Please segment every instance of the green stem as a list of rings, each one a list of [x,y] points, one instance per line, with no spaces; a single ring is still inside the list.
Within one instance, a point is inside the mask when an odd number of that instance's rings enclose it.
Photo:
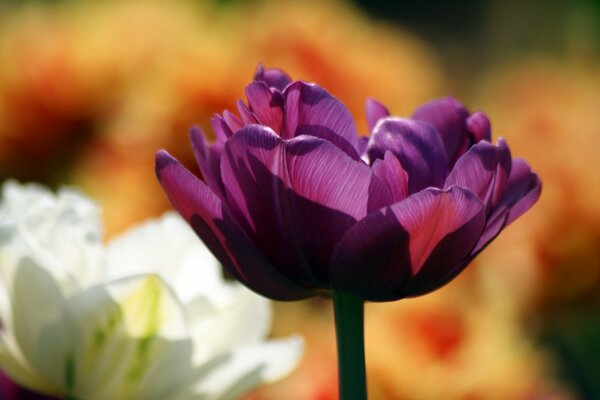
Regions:
[[[338,356],[339,384],[340,400],[367,400],[364,341],[364,307],[363,300],[355,296],[333,291],[333,297]]]

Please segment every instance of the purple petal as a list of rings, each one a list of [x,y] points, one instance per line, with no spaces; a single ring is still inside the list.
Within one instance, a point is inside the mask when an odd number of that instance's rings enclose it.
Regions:
[[[291,79],[286,73],[279,69],[275,68],[264,69],[262,65],[259,64],[256,72],[254,78],[255,81],[261,81],[266,83],[269,87],[274,88],[280,92],[281,92],[291,83]]]
[[[517,158],[512,160],[512,165],[509,178],[497,204],[494,204],[491,214],[488,218],[484,232],[478,242],[469,258],[472,259],[488,245],[502,230],[535,204],[541,193],[541,183],[537,175],[533,173],[527,163],[521,159]]]
[[[482,112],[476,112],[467,118],[466,123],[467,129],[472,136],[472,144],[478,143],[483,140],[491,142],[491,124],[486,114]]]
[[[279,92],[272,92],[264,82],[254,82],[246,87],[246,94],[250,107],[259,120],[260,124],[268,126],[276,132],[282,132],[283,116],[283,98]]]
[[[447,179],[444,187],[448,188],[455,185],[469,189],[474,193],[486,204],[491,196],[495,181],[495,177],[498,169],[499,157],[499,150],[496,146],[484,141],[473,146],[464,154],[459,159],[450,173]]]
[[[243,101],[239,100],[238,100],[236,104],[237,104],[238,111],[244,125],[255,124],[259,122],[253,113]]]
[[[371,207],[371,203],[368,210],[372,211],[399,202],[408,196],[408,175],[398,160],[390,151],[386,151],[383,159],[376,160],[372,167],[374,174],[385,183],[390,195],[386,202],[378,205],[378,207]]]
[[[376,124],[381,118],[388,117],[390,114],[387,108],[382,104],[376,100],[372,98],[367,98],[365,105],[367,122],[369,128],[369,132],[372,132]]]
[[[447,175],[448,164],[442,141],[433,127],[427,123],[406,119],[388,117],[380,121],[371,136],[368,148],[368,154],[371,161],[383,158],[386,151],[391,151],[398,159],[409,177],[408,185],[409,193],[414,193],[427,187],[441,187]]]
[[[541,193],[541,182],[537,174],[533,173],[530,167],[522,158],[513,159],[511,171],[506,187],[502,196],[499,201],[499,207],[506,206],[510,208],[509,215],[505,224],[508,225],[530,208],[538,200]]]
[[[444,145],[450,165],[453,165],[463,152],[466,151],[469,139],[467,129],[466,121],[469,116],[469,112],[462,104],[452,97],[448,97],[440,99],[432,100],[419,107],[412,115],[413,119],[426,122],[433,125],[443,140]]]
[[[211,125],[215,133],[218,140],[224,142],[230,137],[231,137],[233,133],[224,119],[220,115],[216,114],[211,118]]]
[[[355,159],[360,159],[356,150],[358,142],[357,131],[352,117],[349,111],[341,102],[317,85],[297,81],[287,87],[283,94],[285,106],[285,120],[282,135],[283,139],[290,139],[297,136],[306,135],[322,138],[334,144]]]
[[[207,142],[204,134],[199,127],[194,127],[189,131],[190,140],[196,161],[199,167],[205,182],[214,193],[221,198],[223,198],[223,188],[220,175],[220,160],[223,147],[223,143],[218,141],[209,146]]]
[[[327,280],[327,265],[331,250],[343,233],[358,219],[366,215],[371,179],[370,167],[359,161],[354,161],[332,144],[324,140],[308,136],[301,136],[289,141],[284,141],[268,128],[257,126],[249,126],[240,131],[226,143],[224,158],[221,165],[223,178],[230,207],[254,240],[282,270],[288,276],[306,286],[325,287]]]
[[[223,111],[223,118],[227,124],[230,130],[234,133],[241,129],[244,125],[242,121],[234,114],[228,110]]]
[[[482,203],[471,191],[457,187],[453,187],[446,191],[431,188],[413,195],[398,203],[370,214],[347,231],[335,248],[331,258],[330,281],[333,289],[354,294],[366,299],[376,301],[390,301],[409,296],[416,296],[438,288],[447,276],[454,273],[461,260],[470,252],[482,231],[485,219]]]
[[[192,174],[166,152],[161,151],[156,154],[156,174],[172,205],[192,227],[215,256],[231,274],[251,289],[269,298],[283,300],[291,300],[309,297],[315,294],[295,283],[278,271],[255,246],[233,218],[221,201],[204,183]]]

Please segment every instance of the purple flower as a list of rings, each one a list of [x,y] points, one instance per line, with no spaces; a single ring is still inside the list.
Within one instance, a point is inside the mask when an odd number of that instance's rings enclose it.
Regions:
[[[533,205],[540,195],[541,183],[525,161],[511,156],[508,146],[502,138],[492,145],[489,120],[482,112],[471,113],[453,98],[430,101],[417,109],[411,118],[392,117],[384,106],[372,99],[367,101],[367,117],[371,132],[369,138],[359,138],[351,115],[344,105],[318,85],[292,80],[281,70],[259,68],[254,80],[246,89],[247,103],[237,102],[239,117],[228,111],[214,117],[211,123],[218,139],[210,146],[199,128],[192,128],[190,136],[203,179],[199,179],[164,151],[157,153],[156,173],[171,202],[233,276],[255,291],[273,299],[288,300],[299,299],[334,290],[374,301],[388,301],[423,294],[438,288],[451,280],[510,223]]]

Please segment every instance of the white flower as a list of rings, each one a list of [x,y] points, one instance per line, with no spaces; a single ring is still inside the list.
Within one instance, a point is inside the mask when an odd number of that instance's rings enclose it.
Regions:
[[[289,373],[296,365],[302,351],[302,341],[297,337],[275,340],[265,340],[270,324],[269,302],[238,284],[224,281],[217,262],[184,222],[173,213],[133,229],[110,242],[106,248],[102,244],[98,208],[89,200],[74,191],[62,190],[55,196],[42,187],[9,182],[4,185],[0,215],[0,366],[15,382],[39,392],[60,397],[83,399],[234,399],[260,383],[277,379]]]

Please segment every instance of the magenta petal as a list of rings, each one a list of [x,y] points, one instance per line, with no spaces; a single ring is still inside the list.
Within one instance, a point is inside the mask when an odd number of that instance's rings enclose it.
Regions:
[[[357,151],[358,138],[356,128],[352,116],[349,111],[341,102],[317,85],[297,81],[287,87],[283,94],[285,106],[284,128],[282,136],[285,140],[302,135],[314,136],[329,141],[355,159],[359,159]]]
[[[172,205],[192,227],[215,256],[231,274],[254,291],[274,299],[285,300],[291,300],[309,297],[315,294],[293,282],[275,268],[249,239],[246,233],[242,230],[218,197],[201,181],[186,169],[166,152],[161,151],[156,154],[156,174]]]
[[[447,175],[448,164],[442,141],[433,127],[427,123],[406,119],[389,117],[380,121],[372,135],[369,143],[368,154],[372,163],[377,159],[383,158],[386,151],[392,152],[398,159],[409,177],[408,188],[411,194],[428,187],[441,187]]]
[[[216,114],[211,118],[211,125],[215,133],[218,140],[224,142],[230,137],[231,137],[233,133],[224,119],[220,115]]]
[[[467,188],[476,194],[485,204],[491,196],[499,161],[499,150],[496,146],[484,141],[473,146],[464,154],[459,158],[446,180],[445,189],[454,185]]]
[[[390,114],[387,108],[382,104],[376,100],[372,98],[367,98],[365,105],[367,122],[369,128],[369,132],[372,132],[376,124],[381,118],[388,117]]]
[[[254,80],[259,81],[265,82],[268,86],[275,89],[281,93],[285,88],[285,87],[291,83],[291,79],[286,73],[281,70],[276,68],[272,68],[264,69],[262,65],[259,65],[255,73]]]
[[[486,114],[482,112],[476,112],[469,116],[466,121],[467,129],[472,136],[472,143],[478,143],[483,140],[491,142],[491,124]]]
[[[246,87],[246,94],[250,107],[259,120],[260,124],[268,126],[276,132],[281,132],[283,121],[283,100],[282,95],[278,92],[272,92],[265,83],[260,81],[258,82],[254,82]]]
[[[228,110],[223,111],[223,118],[225,121],[230,130],[234,133],[241,129],[244,125],[242,121],[239,119],[240,118]]]
[[[237,104],[238,111],[244,125],[254,124],[259,123],[259,122],[254,114],[242,100],[238,100],[236,104]]]
[[[365,216],[366,212],[371,176],[370,168],[362,162],[353,160],[331,143],[324,140],[308,136],[301,136],[289,141],[283,141],[270,129],[258,126],[250,126],[241,130],[228,141],[221,167],[230,207],[243,223],[252,238],[287,275],[309,287],[323,286],[327,281],[327,265],[332,247],[341,236],[356,220]]]
[[[432,100],[419,107],[412,115],[413,119],[429,123],[434,126],[437,131],[442,138],[450,165],[453,165],[458,158],[466,149],[469,138],[467,131],[466,121],[469,116],[469,112],[462,104],[452,97],[448,97],[440,99]]]
[[[367,300],[380,301],[396,300],[404,297],[420,295],[435,289],[445,282],[446,277],[455,273],[460,261],[469,254],[482,231],[485,220],[483,204],[471,191],[457,187],[445,191],[431,188],[415,194],[398,203],[370,214],[347,231],[333,251],[330,267],[330,282],[333,289],[354,294]]]
[[[372,211],[399,202],[408,196],[408,175],[397,158],[389,151],[386,151],[382,160],[380,159],[376,160],[372,167],[374,174],[384,182],[389,191],[390,196],[388,202],[384,204],[380,204],[378,208],[372,208],[369,206],[370,211]]]

